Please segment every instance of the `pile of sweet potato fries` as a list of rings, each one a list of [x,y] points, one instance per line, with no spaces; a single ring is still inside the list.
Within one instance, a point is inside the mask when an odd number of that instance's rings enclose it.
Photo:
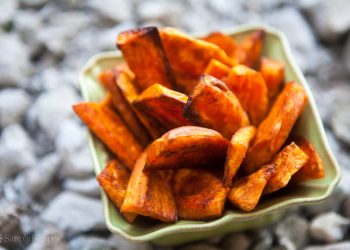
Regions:
[[[109,149],[114,157],[97,177],[98,182],[127,221],[133,222],[137,216],[146,216],[165,222],[174,222],[178,219],[205,220],[221,217],[226,206],[248,211],[255,209],[261,197],[286,187],[288,183],[295,183],[325,177],[321,160],[314,148],[305,138],[290,133],[308,99],[303,89],[297,82],[285,83],[284,63],[261,56],[265,33],[262,29],[252,32],[239,41],[229,36],[216,32],[197,40],[173,28],[146,27],[123,32],[117,36],[117,46],[122,52],[125,63],[100,73],[99,80],[108,93],[101,103],[81,103],[74,105],[74,111],[87,126]]]

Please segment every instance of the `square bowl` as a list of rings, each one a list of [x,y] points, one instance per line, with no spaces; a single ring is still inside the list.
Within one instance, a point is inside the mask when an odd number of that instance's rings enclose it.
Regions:
[[[148,241],[160,245],[173,245],[205,238],[216,235],[264,226],[280,219],[287,208],[300,205],[310,205],[319,203],[326,199],[332,192],[340,179],[340,172],[338,164],[329,147],[321,120],[314,99],[303,75],[293,59],[287,40],[284,34],[274,28],[258,25],[245,25],[221,32],[239,39],[243,36],[258,29],[265,29],[266,35],[262,55],[278,60],[285,64],[285,73],[286,81],[294,80],[302,85],[305,90],[309,100],[301,116],[296,123],[295,130],[313,143],[323,162],[325,169],[325,179],[306,181],[294,188],[287,188],[277,194],[262,199],[256,209],[248,213],[233,209],[225,210],[221,218],[209,221],[199,221],[181,220],[172,224],[148,222],[140,220],[133,224],[128,223],[120,214],[101,188],[106,224],[110,231],[128,240],[141,242]],[[101,53],[91,58],[80,74],[79,80],[84,101],[92,102],[102,100],[106,93],[98,82],[98,74],[102,71],[110,68],[123,61],[119,51]],[[89,132],[88,139],[96,175],[103,169],[109,158],[107,151],[100,141]]]

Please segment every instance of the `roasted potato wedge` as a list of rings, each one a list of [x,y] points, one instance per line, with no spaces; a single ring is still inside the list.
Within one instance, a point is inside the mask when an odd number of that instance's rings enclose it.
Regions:
[[[224,64],[215,59],[212,59],[209,63],[204,71],[204,74],[210,75],[220,80],[224,81],[228,75],[230,71],[230,68]]]
[[[112,160],[107,163],[105,168],[98,174],[96,178],[100,185],[106,193],[109,198],[116,207],[119,208],[121,207],[124,200],[126,191],[130,176],[129,170],[116,160]],[[132,222],[136,219],[137,214],[131,213],[122,213],[124,217],[125,217],[127,221]]]
[[[143,147],[145,147],[150,142],[150,138],[147,131],[137,117],[135,113],[123,95],[117,84],[117,81],[122,81],[125,76],[122,74],[128,74],[124,71],[121,71],[118,68],[104,71],[99,75],[99,79],[102,84],[111,94],[112,102],[114,107],[118,112],[125,123]]]
[[[325,175],[324,168],[322,162],[322,161],[314,147],[308,140],[301,136],[295,135],[289,140],[295,142],[299,147],[309,158],[308,162],[292,177],[292,180],[297,182],[306,181],[304,180],[318,179],[323,178]]]
[[[244,163],[245,170],[250,173],[255,171],[257,167],[258,167],[269,162],[274,155],[278,152],[286,140],[297,119],[303,110],[307,100],[306,94],[301,85],[291,81],[290,83],[286,84],[280,95],[278,96],[271,109],[268,115],[259,126],[254,140],[252,145],[248,150]]]
[[[168,169],[181,168],[198,167],[212,165],[214,164],[218,168],[224,164],[229,141],[226,139],[219,133],[213,130],[205,128],[193,126],[183,126],[169,131],[160,138],[152,143],[149,147],[148,150],[145,170],[155,170]]]
[[[170,88],[174,88],[175,80],[171,67],[164,51],[157,27],[145,27],[143,28],[139,28],[123,32],[118,35],[117,42],[117,47],[121,50],[125,60],[132,71],[135,75],[140,90],[143,90],[155,83],[159,83]]]
[[[170,177],[171,171],[157,171],[149,173],[144,171],[145,163],[147,156],[147,152],[144,152],[137,161],[129,181],[124,201],[120,210],[124,213],[134,213],[153,218],[165,222],[175,222],[177,219],[177,211],[174,197],[172,191]]]
[[[263,30],[258,30],[254,32],[253,32],[245,37],[243,39],[238,45],[235,50],[234,53],[233,57],[239,64],[243,64],[252,68],[255,68],[258,63],[260,58],[264,40],[265,36],[265,31]]]
[[[138,97],[139,94],[137,89],[135,88],[133,78],[128,74],[119,74],[118,80],[117,81],[117,85],[123,95],[127,101],[130,107],[135,113],[138,118],[147,130],[148,131],[150,136],[154,139],[158,139],[160,136],[166,132],[166,129],[158,122],[153,118],[148,116],[143,112],[135,108],[132,104]]]
[[[134,99],[133,105],[137,108],[143,111],[154,118],[165,126],[169,129],[187,125],[192,125],[192,123],[185,119],[183,115],[183,110],[188,98],[185,94],[169,89],[159,84],[153,84],[148,88],[141,93],[135,101]]]
[[[292,176],[300,169],[306,164],[309,158],[293,141],[292,143],[283,148],[274,158],[272,163],[276,164],[276,169],[277,169],[276,173],[268,182],[263,192],[264,194],[268,194],[278,190],[286,186],[289,182]]]
[[[267,183],[273,176],[276,172],[276,164],[269,164],[263,166],[255,172],[250,175],[243,178],[235,182],[233,186],[228,195],[228,199],[230,200],[232,204],[247,212],[252,211],[257,205],[259,201],[263,191]]]
[[[219,32],[214,32],[203,38],[201,39],[203,40],[214,44],[221,48],[221,49],[225,51],[226,54],[230,57],[232,57],[237,47],[237,42],[231,37],[223,34]]]
[[[206,220],[219,217],[222,215],[226,198],[228,192],[228,188],[223,186],[220,175],[207,169],[178,169],[174,176],[174,192],[177,208],[179,218],[190,220]]]
[[[273,100],[280,90],[281,87],[284,81],[284,64],[278,61],[263,57],[261,60],[259,70],[265,81],[268,91],[268,93],[270,100]]]
[[[225,82],[229,89],[236,95],[240,102],[242,106],[247,112],[249,116],[250,120],[253,125],[258,126],[260,123],[266,116],[268,112],[269,106],[268,92],[265,81],[260,73],[246,66],[242,65],[237,65],[231,69],[229,74]]]
[[[142,151],[142,146],[137,141],[133,134],[129,130],[118,115],[107,106],[96,103],[80,103],[73,106],[73,110],[92,132],[115,154],[121,162],[131,170]]]
[[[226,65],[231,66],[235,65],[234,60],[228,57],[224,51],[214,44],[190,37],[179,31],[173,28],[165,28],[160,31],[161,38],[165,52],[176,75],[189,75],[187,77],[198,78],[204,71],[211,59],[215,59]],[[183,91],[189,88],[186,86],[178,86],[178,89]]]
[[[185,107],[184,116],[195,124],[205,127],[213,129],[221,133],[225,138],[230,139],[235,132],[241,127],[249,125],[249,120],[247,115],[236,96],[229,90],[223,82],[209,75],[202,75],[197,85],[189,97]]]
[[[228,148],[225,166],[223,181],[224,186],[231,186],[232,181],[236,174],[241,164],[248,149],[249,145],[251,141],[254,137],[256,131],[255,127],[251,126],[247,126],[239,129],[232,137],[230,144]]]

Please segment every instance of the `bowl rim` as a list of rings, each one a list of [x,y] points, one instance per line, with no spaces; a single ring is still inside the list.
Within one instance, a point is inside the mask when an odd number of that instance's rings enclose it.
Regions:
[[[281,209],[285,209],[292,206],[309,205],[320,203],[326,199],[333,191],[340,180],[341,176],[340,168],[334,155],[331,150],[327,140],[326,134],[311,91],[301,71],[293,58],[287,38],[283,32],[273,27],[261,24],[247,24],[221,30],[224,34],[231,35],[252,31],[258,29],[263,29],[268,33],[275,36],[280,40],[284,54],[292,69],[299,79],[301,84],[306,92],[309,99],[311,110],[316,120],[316,125],[321,137],[320,139],[331,162],[335,169],[336,176],[329,185],[325,194],[317,197],[293,198],[295,199],[280,202],[264,208],[258,211],[255,211],[244,214],[237,215],[229,213],[215,220],[207,222],[204,224],[180,225],[173,227],[168,227],[160,228],[154,231],[141,235],[133,236],[118,227],[113,226],[108,211],[109,207],[107,201],[107,197],[101,189],[105,220],[108,229],[112,232],[117,234],[125,239],[135,242],[140,242],[151,241],[174,233],[197,232],[215,229],[234,221],[243,221],[257,218],[261,216],[267,215]],[[109,51],[94,55],[86,64],[81,71],[79,75],[79,81],[83,99],[86,100],[88,96],[87,90],[83,86],[85,76],[90,69],[101,59],[121,57],[120,51]],[[97,166],[99,166],[98,158],[94,147],[92,134],[88,131],[88,142],[96,174],[100,171]],[[204,32],[195,34],[196,36],[205,34]]]

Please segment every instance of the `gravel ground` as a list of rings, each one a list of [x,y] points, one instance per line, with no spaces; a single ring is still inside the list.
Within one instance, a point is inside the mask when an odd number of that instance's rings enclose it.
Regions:
[[[41,0],[0,0],[0,7],[0,178],[0,245],[0,249],[173,249],[156,247],[150,244],[133,244],[109,233],[104,224],[99,189],[92,172],[92,164],[86,142],[86,130],[73,114],[70,105],[81,100],[76,79],[79,70],[91,55],[101,51],[114,49],[115,35],[122,30],[141,25],[175,26],[189,32],[201,32],[215,30],[244,23],[263,22],[284,30],[292,46],[293,52],[312,89],[325,126],[330,144],[342,168],[343,178],[336,191],[324,205],[293,209],[277,224],[264,229],[232,234],[182,246],[176,248],[185,250],[248,249],[260,250],[267,249],[306,249],[310,250],[333,249],[350,249],[350,235],[348,231],[350,220],[350,101],[350,1],[344,0],[323,1],[317,0],[266,0],[262,1],[244,0],[233,1],[225,0],[138,1],[114,0],[107,1],[91,0],[59,0],[55,1]]]

